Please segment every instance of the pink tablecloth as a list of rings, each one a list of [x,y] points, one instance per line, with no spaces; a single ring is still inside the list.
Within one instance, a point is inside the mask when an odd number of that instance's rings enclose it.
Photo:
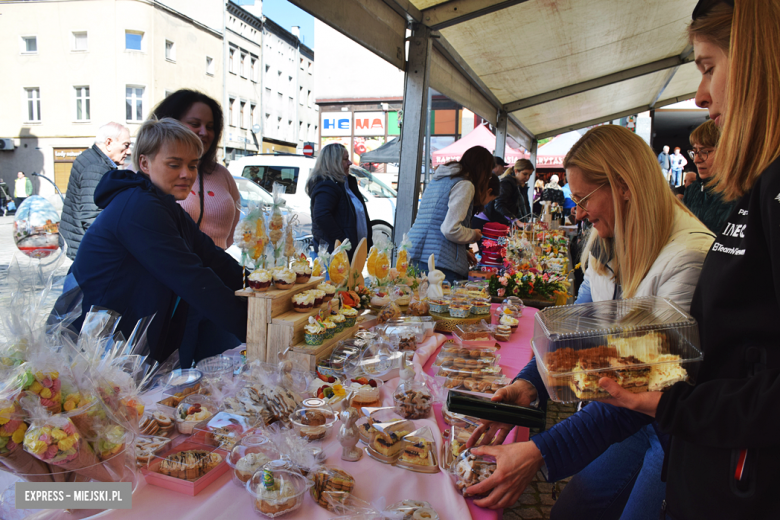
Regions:
[[[504,374],[512,380],[532,357],[531,341],[533,334],[534,315],[539,311],[533,308],[525,308],[518,327],[511,337],[510,341],[502,344],[500,351],[500,365]],[[473,520],[488,520],[499,519],[503,516],[501,510],[496,511],[484,509],[475,505],[471,499],[467,499],[466,503]],[[505,443],[528,440],[528,429],[517,427],[515,431],[515,438],[508,437]],[[440,404],[434,407],[436,417],[439,427],[443,430],[448,428],[442,417]],[[434,375],[435,371],[433,364],[435,353],[428,358],[424,368],[427,374]]]
[[[421,474],[382,464],[365,455],[358,463],[344,462],[340,458],[341,449],[334,431],[325,443],[326,463],[340,467],[352,474],[356,480],[354,495],[370,502],[384,497],[387,505],[405,499],[424,500],[430,502],[442,519],[455,520],[465,519],[491,520],[501,518],[501,511],[492,511],[476,507],[471,500],[466,500],[457,492],[446,473]],[[133,497],[132,509],[107,511],[101,514],[100,518],[121,519],[143,519],[182,518],[207,520],[256,517],[252,500],[247,492],[231,483],[229,471],[194,498],[151,485],[142,485]],[[533,315],[536,309],[527,309],[512,340],[502,345],[500,363],[507,377],[514,377],[531,357],[530,339],[533,331]],[[308,495],[302,508],[284,517],[290,520],[301,519],[312,520],[327,519],[335,516],[316,504]],[[447,426],[442,419],[440,406],[436,406],[434,418],[414,421],[417,427],[428,425],[439,440]],[[385,405],[392,405],[392,394],[398,382],[397,378],[388,382],[382,390]],[[425,370],[430,373],[435,351],[425,364]],[[517,434],[519,439],[527,439],[527,430]]]

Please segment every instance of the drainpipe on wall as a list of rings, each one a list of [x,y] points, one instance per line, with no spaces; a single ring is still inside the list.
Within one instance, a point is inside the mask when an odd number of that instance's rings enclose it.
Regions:
[[[227,0],[223,1],[223,75],[222,85],[223,95],[222,107],[227,107],[227,113],[230,114],[230,107],[228,106],[227,87],[228,46],[227,33],[227,29],[226,25],[227,21]],[[223,151],[223,164],[227,157],[227,148],[226,144],[227,140],[228,122],[227,118],[223,117],[222,145]]]

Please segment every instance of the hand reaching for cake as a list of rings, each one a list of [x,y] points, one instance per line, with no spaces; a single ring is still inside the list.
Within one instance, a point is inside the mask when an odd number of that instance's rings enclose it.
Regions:
[[[530,441],[499,446],[474,448],[470,453],[480,456],[486,455],[496,458],[497,468],[489,478],[465,490],[467,495],[489,495],[484,498],[473,501],[477,506],[492,509],[499,509],[511,507],[518,499],[544,463],[541,453],[534,443]]]
[[[476,445],[482,446],[491,445],[501,445],[515,425],[491,421],[483,420],[481,425],[475,430],[467,442],[466,447],[470,448]],[[513,383],[500,389],[491,397],[491,401],[500,402],[522,406],[528,406],[537,399],[537,391],[530,383],[524,380],[518,380]]]
[[[611,379],[603,376],[598,382],[599,386],[610,394],[613,397],[609,399],[602,399],[601,401],[608,404],[629,409],[643,413],[654,418],[662,393],[658,391],[638,393],[634,393],[621,387],[618,383]]]

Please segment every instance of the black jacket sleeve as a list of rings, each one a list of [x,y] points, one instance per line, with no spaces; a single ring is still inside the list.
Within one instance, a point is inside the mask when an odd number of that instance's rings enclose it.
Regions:
[[[518,192],[517,183],[513,180],[505,177],[500,184],[500,195],[494,200],[496,210],[509,221],[513,220],[519,217],[518,212],[518,208],[519,202],[518,198],[520,195]]]

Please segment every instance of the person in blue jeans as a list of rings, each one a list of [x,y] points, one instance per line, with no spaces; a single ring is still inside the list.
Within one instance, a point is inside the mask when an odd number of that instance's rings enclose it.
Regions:
[[[682,183],[683,180],[682,175],[683,169],[687,164],[687,160],[681,153],[681,149],[675,146],[674,153],[670,158],[672,175],[671,176],[671,181],[672,187],[679,187]]]
[[[640,137],[623,127],[608,125],[591,129],[571,149],[564,161],[578,220],[588,219],[594,225],[581,256],[581,264],[587,266],[584,281],[578,294],[577,304],[645,296],[667,297],[685,310],[689,307],[702,264],[714,237],[674,196],[658,172],[659,166],[654,153]],[[473,454],[495,456],[498,468],[490,478],[467,489],[466,493],[489,496],[474,502],[481,507],[500,508],[511,507],[540,468],[550,482],[573,476],[550,513],[553,519],[656,520],[666,491],[660,475],[663,458],[663,439],[658,437],[650,417],[593,401],[575,414],[527,442],[501,445],[513,425],[485,421],[469,439],[468,446],[480,445]],[[533,358],[510,385],[496,392],[492,400],[527,406],[536,405],[550,398]]]

